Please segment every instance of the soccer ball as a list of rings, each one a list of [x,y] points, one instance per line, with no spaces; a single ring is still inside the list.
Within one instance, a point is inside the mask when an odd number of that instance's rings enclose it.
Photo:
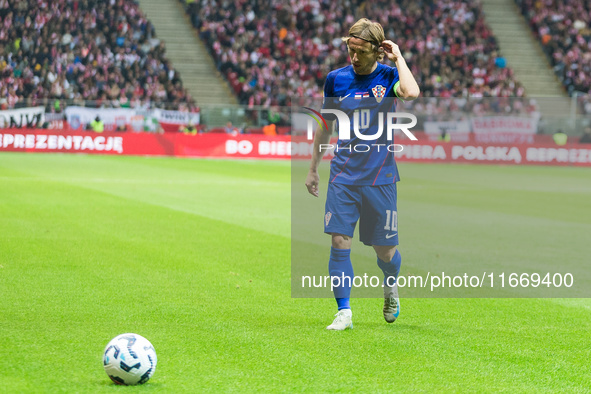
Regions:
[[[154,347],[147,339],[137,334],[129,333],[118,335],[107,344],[104,352],[103,361],[104,368],[107,374],[115,384],[128,385],[142,384],[148,381],[154,374],[157,362],[157,358]]]

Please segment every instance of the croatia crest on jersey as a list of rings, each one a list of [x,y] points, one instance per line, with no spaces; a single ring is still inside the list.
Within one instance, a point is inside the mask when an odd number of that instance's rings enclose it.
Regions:
[[[376,85],[376,86],[372,88],[372,92],[378,103],[380,103],[384,97],[386,92],[386,88],[384,86],[380,85]]]

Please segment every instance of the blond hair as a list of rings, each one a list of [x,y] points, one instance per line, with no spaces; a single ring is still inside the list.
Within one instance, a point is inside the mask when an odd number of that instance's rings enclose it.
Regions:
[[[349,30],[349,37],[342,37],[342,40],[348,45],[350,39],[354,37],[371,43],[374,52],[378,52],[382,42],[385,40],[385,34],[382,26],[380,23],[371,21],[366,18],[362,18],[355,23]],[[377,59],[381,61],[385,55],[382,51]]]

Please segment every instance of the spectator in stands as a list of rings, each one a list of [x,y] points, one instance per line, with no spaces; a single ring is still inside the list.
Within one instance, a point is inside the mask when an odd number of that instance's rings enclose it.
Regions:
[[[443,142],[450,142],[451,138],[450,134],[448,133],[446,128],[441,128],[441,132],[438,138],[438,141]]]
[[[220,70],[226,74],[241,103],[251,106],[287,105],[292,97],[321,97],[322,85],[328,71],[349,63],[340,38],[347,34],[346,29],[355,19],[355,14],[361,14],[386,26],[386,36],[396,37],[401,47],[410,48],[403,55],[408,60],[414,75],[425,77],[418,81],[425,96],[451,97],[524,96],[523,87],[514,80],[513,71],[499,61],[498,45],[485,23],[480,4],[474,0],[455,1],[434,0],[423,4],[412,0],[351,0],[330,1],[292,0],[268,4],[262,0],[244,1],[232,0],[228,1],[213,0],[205,2],[191,1],[187,9]]]
[[[567,141],[568,141],[568,137],[566,133],[564,133],[564,131],[560,129],[561,130],[559,130],[553,134],[553,139],[556,144],[557,145],[561,146],[566,145]]]
[[[584,133],[579,140],[579,143],[582,143],[591,144],[591,127],[586,127]]]
[[[271,123],[271,124],[263,126],[262,130],[264,135],[271,136],[276,136],[277,134],[277,128],[275,124],[273,123]]]
[[[281,114],[276,106],[272,106],[268,111],[267,118],[269,124],[276,124],[276,125],[280,123],[282,119],[281,118]]]
[[[225,133],[235,136],[241,133],[241,130],[233,125],[232,122],[228,121],[224,129]]]
[[[185,127],[181,126],[181,132],[188,135],[197,135],[198,131],[192,121],[189,121],[188,125],[184,126]]]
[[[104,122],[100,119],[101,118],[97,115],[95,119],[92,121],[91,121],[89,125],[90,129],[91,130],[98,133],[102,133],[104,130]]]
[[[33,0],[10,0],[1,2],[0,13],[0,97],[5,98],[4,104],[7,108],[34,105],[42,99],[69,100],[95,100],[98,106],[107,104],[113,99],[117,106],[124,106],[131,102],[141,101],[151,106],[175,110],[183,102],[194,108],[196,104],[183,87],[179,76],[165,56],[164,43],[157,39],[152,25],[142,14],[135,0],[89,1],[54,0],[49,2]],[[55,107],[56,113],[63,108]]]
[[[290,118],[288,112],[287,114],[284,107],[284,111],[281,111],[281,108],[277,106],[271,106],[267,111],[266,109],[267,115],[267,122],[270,124],[274,124],[277,126],[289,126],[291,122],[290,123]]]
[[[589,94],[591,87],[591,54],[589,45],[591,41],[591,3],[587,0],[571,0],[567,1],[549,0],[542,2],[535,0],[515,0],[535,34],[540,38],[543,48],[551,63],[556,73],[561,79],[564,85],[570,93],[577,91]]]

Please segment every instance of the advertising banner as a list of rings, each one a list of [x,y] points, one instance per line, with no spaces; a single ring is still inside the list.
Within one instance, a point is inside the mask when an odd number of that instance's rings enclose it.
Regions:
[[[198,125],[200,122],[200,113],[196,112],[197,113],[178,111],[167,110],[157,109],[152,110],[152,115],[156,118],[163,128],[175,125],[177,130],[179,126],[184,125],[191,123],[194,125]]]
[[[98,116],[104,123],[105,127],[105,131],[112,131],[118,128],[130,131],[159,131],[159,125],[165,132],[177,132],[180,126],[189,124],[198,125],[200,122],[200,114],[180,111],[173,111],[157,109],[149,110],[141,109],[119,108],[92,108],[72,106],[66,109],[65,112],[71,130],[84,130],[88,124]]]
[[[439,135],[444,131],[448,133],[469,133],[471,129],[471,125],[470,121],[466,120],[459,121],[428,121],[424,122],[424,131],[428,134],[435,134]]]
[[[62,132],[50,130],[18,129],[0,130],[0,151],[43,152],[64,152],[98,154],[141,155],[222,158],[279,159],[310,160],[314,145],[306,139],[287,136],[271,136],[242,134],[235,136],[220,133],[189,135],[178,133],[167,133],[157,134],[149,133],[115,132],[96,133],[86,132]],[[435,162],[480,163],[514,165],[525,164],[591,166],[591,144],[569,144],[561,147],[548,143],[518,144],[488,144],[475,142],[449,143],[430,141],[405,141],[395,147],[395,157],[398,162]],[[325,161],[331,159],[335,151],[328,150],[324,157]],[[336,146],[336,138],[329,142]]]
[[[44,119],[45,110],[43,106],[34,107],[17,109],[6,110],[0,111],[0,129],[12,127],[16,128],[29,127],[35,127],[38,125],[43,123]]]
[[[72,130],[84,130],[89,123],[97,117],[104,122],[105,131],[112,131],[117,129],[117,127],[125,127],[132,123],[132,118],[135,114],[135,110],[124,108],[92,108],[71,106],[65,109],[68,124]]]
[[[471,121],[472,123],[472,131],[475,133],[510,133],[533,134],[537,133],[538,123],[537,118],[533,117],[503,116],[484,116],[482,117],[472,117]]]

